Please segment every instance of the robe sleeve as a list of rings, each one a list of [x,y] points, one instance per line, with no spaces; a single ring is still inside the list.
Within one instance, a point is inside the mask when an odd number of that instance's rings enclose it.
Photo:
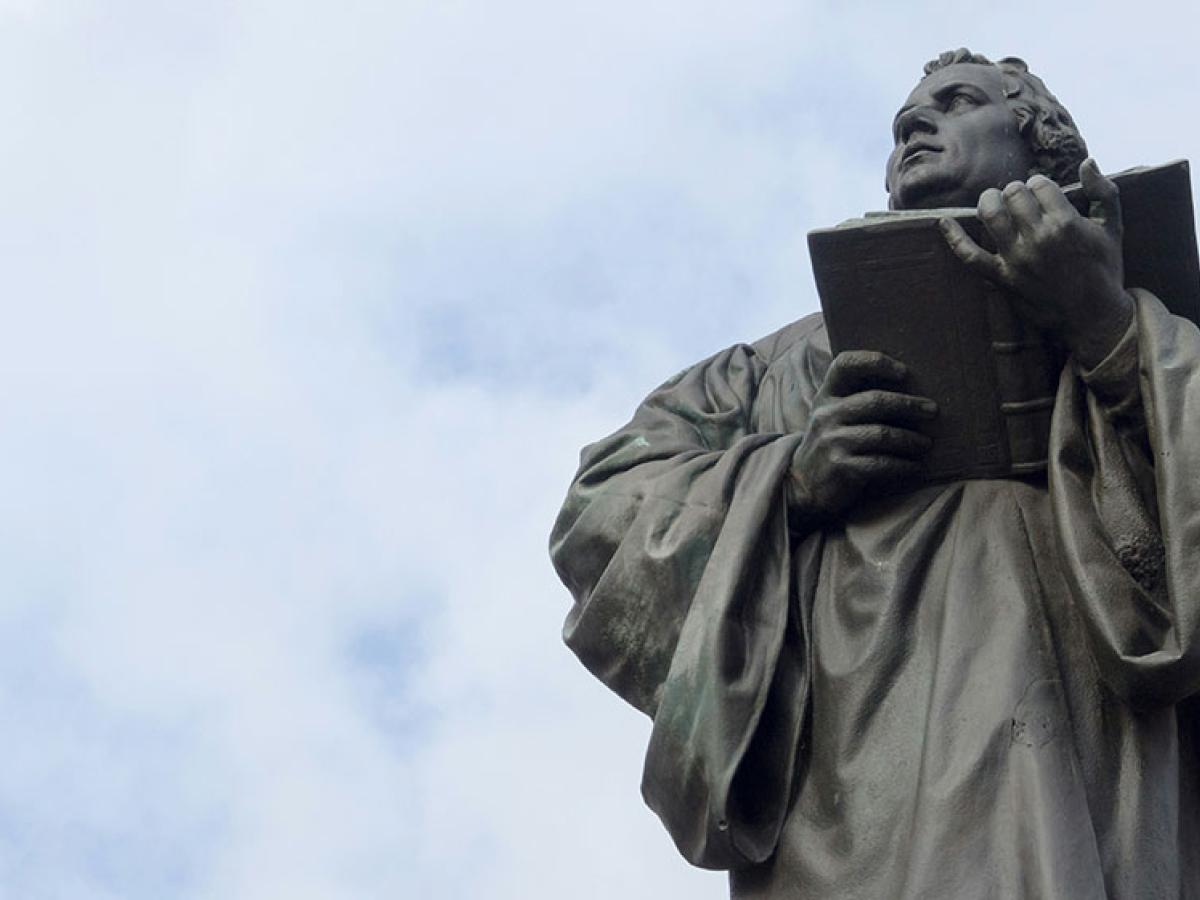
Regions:
[[[774,850],[789,801],[808,683],[800,627],[789,612],[793,548],[787,526],[784,478],[802,435],[756,432],[750,411],[767,364],[753,348],[741,344],[683,372],[648,397],[627,426],[583,451],[581,465],[551,536],[551,558],[575,600],[563,630],[567,644],[599,679],[654,719],[642,783],[643,794],[690,863],[710,868],[730,868],[765,860]]]
[[[1145,707],[1175,704],[1200,691],[1200,487],[1200,331],[1190,321],[1171,315],[1151,293],[1136,290],[1136,355],[1110,362],[1108,378],[1090,372],[1091,386],[1068,366],[1061,378],[1052,426],[1049,475],[1052,507],[1069,590],[1084,623],[1100,676],[1113,692],[1131,705]],[[1121,387],[1120,369],[1136,361],[1136,392]]]

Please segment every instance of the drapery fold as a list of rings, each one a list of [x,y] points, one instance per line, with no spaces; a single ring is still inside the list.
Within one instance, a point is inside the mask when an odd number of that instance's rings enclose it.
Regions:
[[[654,719],[643,781],[643,795],[665,824],[683,855],[696,865],[721,869],[764,860],[773,850],[786,810],[804,708],[805,658],[802,626],[791,617],[792,549],[787,525],[784,478],[802,435],[752,432],[752,402],[767,364],[753,348],[741,344],[681,373],[646,399],[628,426],[584,451],[580,470],[551,538],[552,558],[577,600],[563,631],[567,643],[596,676]]]
[[[1121,431],[1097,396],[1067,372],[1061,380],[1052,430],[1049,488],[1064,572],[1076,606],[1087,627],[1092,654],[1109,689],[1134,706],[1174,705],[1200,690],[1200,493],[1200,333],[1192,323],[1171,315],[1151,293],[1136,291],[1137,369],[1147,447]]]

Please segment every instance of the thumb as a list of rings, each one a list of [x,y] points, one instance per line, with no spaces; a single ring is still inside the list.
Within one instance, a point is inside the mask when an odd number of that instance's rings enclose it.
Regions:
[[[1085,195],[1089,201],[1089,218],[1101,225],[1111,233],[1120,236],[1122,228],[1120,195],[1117,186],[1102,174],[1094,158],[1089,157],[1080,165],[1080,181]]]

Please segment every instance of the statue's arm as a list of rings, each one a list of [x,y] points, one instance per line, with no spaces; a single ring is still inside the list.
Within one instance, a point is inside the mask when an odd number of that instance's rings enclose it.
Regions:
[[[1148,461],[1150,451],[1146,429],[1145,411],[1142,404],[1139,371],[1138,331],[1136,316],[1132,316],[1123,334],[1105,358],[1090,370],[1076,365],[1081,379],[1096,400],[1101,413],[1128,442],[1131,448],[1139,448]]]
[[[804,649],[789,604],[793,549],[787,526],[785,479],[801,435],[756,431],[752,409],[767,363],[753,348],[739,345],[691,368],[650,395],[627,426],[586,449],[551,538],[551,558],[575,599],[563,632],[567,643],[596,677],[654,719],[642,790],[687,859],[705,867],[730,867],[764,859],[772,850],[785,813],[805,706]],[[743,787],[745,767],[752,769],[753,782]],[[760,730],[769,731],[769,741],[755,741]]]
[[[612,435],[583,449],[580,465],[551,535],[551,558],[574,599],[564,630],[565,641],[596,676],[639,709],[654,715],[681,628],[736,499],[750,490],[762,495],[782,494],[783,462],[800,436],[756,433],[751,422],[752,405],[767,363],[749,347],[740,345],[686,370],[652,393],[638,408],[632,420]]]
[[[1052,430],[1050,480],[1051,494],[1067,582],[1087,631],[1100,674],[1112,690],[1128,702],[1142,706],[1174,704],[1200,691],[1200,527],[1200,331],[1190,322],[1170,314],[1155,296],[1136,290],[1136,320],[1102,364],[1079,375],[1068,368],[1061,381]]]
[[[1173,704],[1200,691],[1200,493],[1200,333],[1192,322],[1172,316],[1152,294],[1125,290],[1120,193],[1089,158],[1080,168],[1081,183],[1090,203],[1088,215],[1077,213],[1057,186],[1041,175],[982,193],[976,212],[998,248],[994,254],[983,250],[950,218],[941,222],[951,248],[970,267],[1013,291],[1017,310],[1032,323],[1056,335],[1071,354],[1072,364],[1063,371],[1053,419],[1049,481],[1064,572],[1102,678],[1120,697],[1135,705]]]

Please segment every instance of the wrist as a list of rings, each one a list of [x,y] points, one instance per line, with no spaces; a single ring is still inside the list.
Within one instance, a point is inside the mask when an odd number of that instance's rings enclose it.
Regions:
[[[1121,289],[1090,308],[1085,328],[1072,332],[1065,332],[1062,336],[1065,345],[1082,370],[1090,371],[1106,359],[1127,331],[1134,314],[1134,301],[1127,291]]]

